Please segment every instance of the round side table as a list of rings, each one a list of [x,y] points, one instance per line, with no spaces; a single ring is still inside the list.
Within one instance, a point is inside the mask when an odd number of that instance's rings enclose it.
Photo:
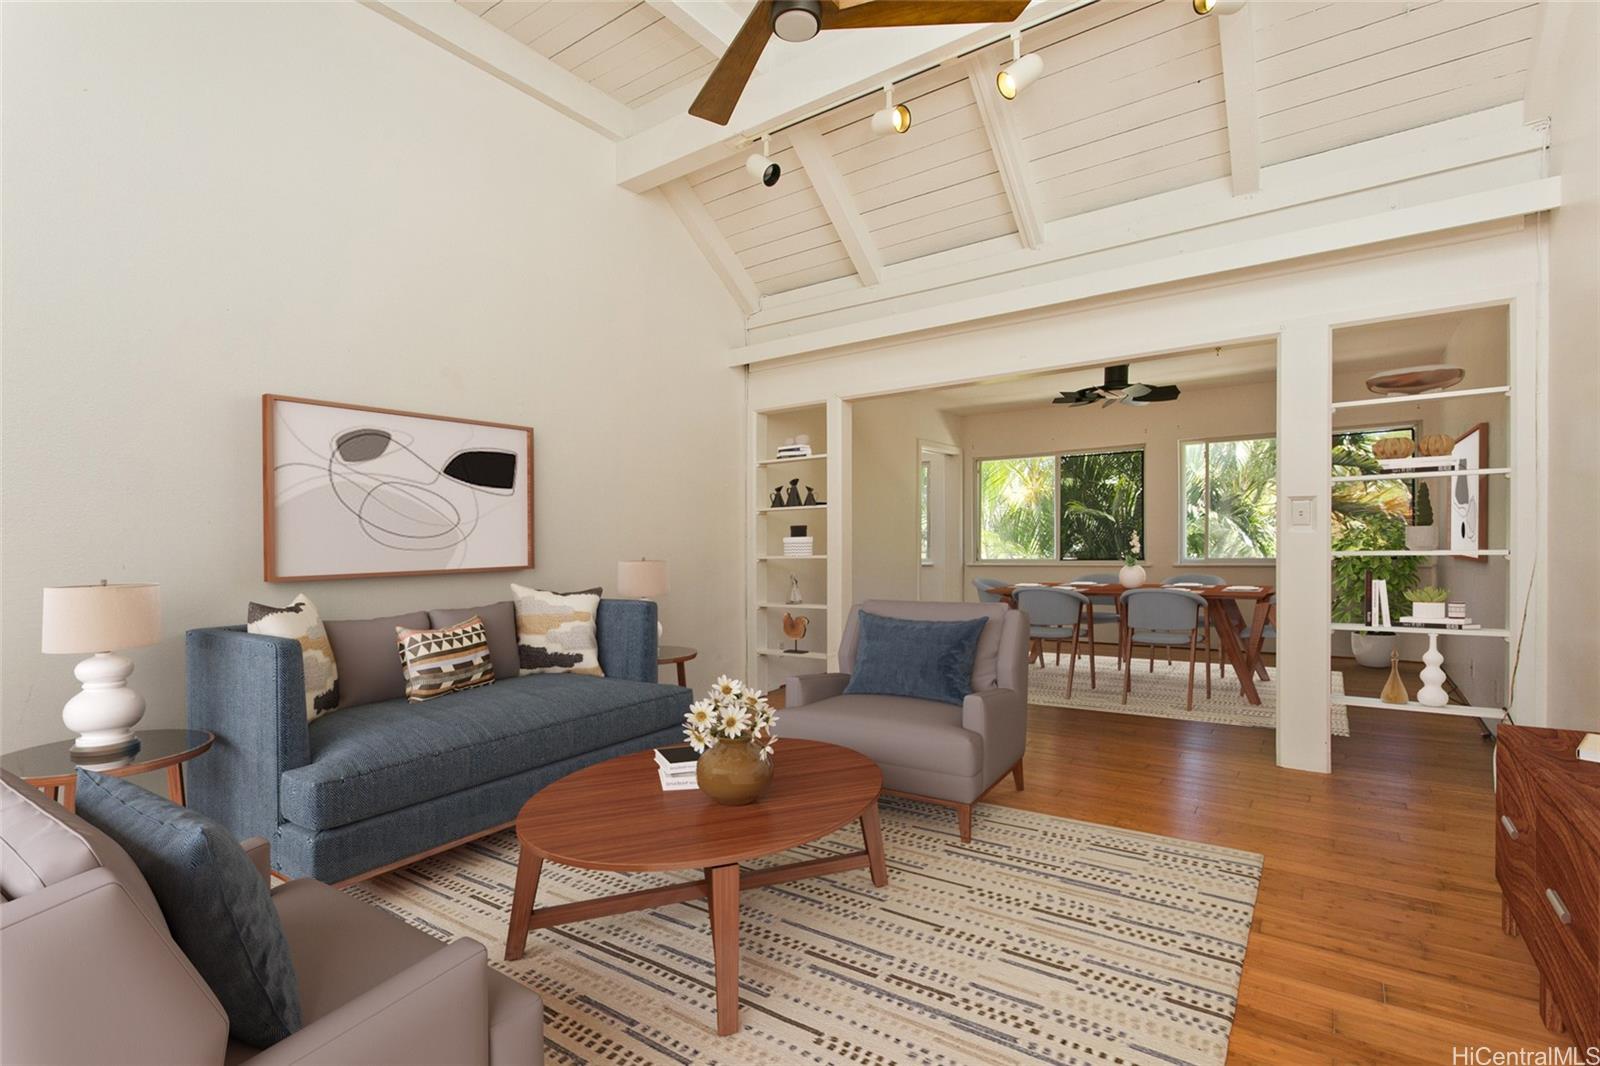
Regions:
[[[686,664],[697,657],[698,651],[694,647],[682,646],[661,645],[658,649],[658,666],[672,664],[676,665],[677,685],[687,687],[686,670]]]
[[[0,755],[0,767],[19,776],[70,811],[75,807],[76,770],[82,768],[118,777],[127,777],[166,769],[169,795],[171,801],[183,806],[185,799],[182,764],[208,751],[216,739],[210,731],[181,729],[154,729],[137,732],[139,746],[131,752],[97,756],[71,752],[73,740],[68,739]]]

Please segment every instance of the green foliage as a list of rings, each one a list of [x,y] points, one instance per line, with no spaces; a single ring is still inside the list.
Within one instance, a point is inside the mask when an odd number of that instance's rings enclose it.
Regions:
[[[1410,592],[1408,598],[1412,603],[1442,603],[1448,600],[1449,592],[1448,588],[1433,586],[1424,586]]]
[[[1333,620],[1342,623],[1363,623],[1365,619],[1363,608],[1366,576],[1388,581],[1391,605],[1410,598],[1409,591],[1416,586],[1419,560],[1416,556],[1376,556],[1335,559],[1333,563]],[[1335,545],[1336,550],[1356,551],[1369,550],[1404,550],[1404,521],[1396,516],[1382,515],[1349,525]]]
[[[982,461],[979,468],[980,500],[980,557],[986,560],[1024,559],[1049,559],[1053,557],[1055,482],[1055,457],[1048,456]]]
[[[1411,525],[1425,527],[1435,524],[1429,489],[1426,483],[1420,483],[1413,497],[1413,511]]]
[[[1276,551],[1276,441],[1270,437],[1258,439],[1185,444],[1182,475],[1185,504],[1185,550],[1187,558],[1273,558]]]
[[[1144,454],[1142,450],[1065,455],[1060,458],[1061,539],[1060,557],[1064,559],[1109,560],[1129,557],[1130,536],[1137,535],[1142,545],[1144,537]],[[1143,557],[1142,548],[1133,562]]]

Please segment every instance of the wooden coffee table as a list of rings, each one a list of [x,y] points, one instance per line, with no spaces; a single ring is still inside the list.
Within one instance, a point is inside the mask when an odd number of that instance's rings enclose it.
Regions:
[[[521,959],[531,930],[697,899],[709,900],[719,1036],[738,1031],[739,894],[742,890],[868,866],[875,886],[888,883],[877,806],[883,778],[875,763],[855,751],[827,743],[781,738],[776,745],[770,789],[760,801],[739,808],[719,805],[697,790],[662,791],[652,751],[622,756],[582,769],[540,790],[524,805],[515,821],[520,853],[505,959]],[[630,872],[703,869],[700,880],[536,909],[535,896],[545,860],[571,867]],[[751,871],[741,870],[740,863],[816,840],[859,818],[864,839],[864,850]]]

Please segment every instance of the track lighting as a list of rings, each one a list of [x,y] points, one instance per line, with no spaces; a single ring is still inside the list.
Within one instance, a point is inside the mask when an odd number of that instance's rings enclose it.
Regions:
[[[1011,37],[1013,56],[1012,61],[997,74],[997,88],[1003,98],[1011,101],[1030,84],[1037,79],[1043,70],[1042,57],[1037,53],[1021,54],[1020,33],[1013,33]],[[1206,0],[1193,0],[1197,5]]]
[[[1196,14],[1203,16],[1209,14],[1226,15],[1235,13],[1243,8],[1245,0],[1192,0],[1193,9]]]
[[[870,126],[873,133],[881,135],[906,133],[910,129],[912,118],[909,109],[904,105],[896,105],[893,101],[893,83],[885,86],[885,107],[872,115]]]
[[[748,155],[745,165],[746,170],[766,187],[772,187],[777,183],[781,175],[781,169],[778,163],[771,160],[769,139],[768,135],[762,135],[762,151]]]

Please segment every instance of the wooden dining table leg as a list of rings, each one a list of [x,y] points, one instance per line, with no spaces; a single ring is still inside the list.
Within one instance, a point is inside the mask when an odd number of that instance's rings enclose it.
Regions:
[[[740,867],[736,863],[711,868],[705,872],[710,892],[709,905],[714,963],[718,1035],[731,1035],[739,1030],[739,999],[738,995]]]
[[[1247,661],[1255,671],[1257,677],[1263,681],[1270,680],[1270,676],[1266,670],[1260,653],[1264,642],[1264,632],[1271,610],[1271,605],[1267,599],[1257,601],[1254,609],[1247,651]]]
[[[1239,639],[1239,629],[1235,626],[1242,626],[1242,616],[1235,602],[1228,599],[1216,601],[1222,609],[1208,612],[1218,636],[1218,642],[1225,659],[1235,670],[1242,693],[1250,704],[1260,706],[1261,699],[1254,683],[1254,673],[1247,663],[1245,650]]]

